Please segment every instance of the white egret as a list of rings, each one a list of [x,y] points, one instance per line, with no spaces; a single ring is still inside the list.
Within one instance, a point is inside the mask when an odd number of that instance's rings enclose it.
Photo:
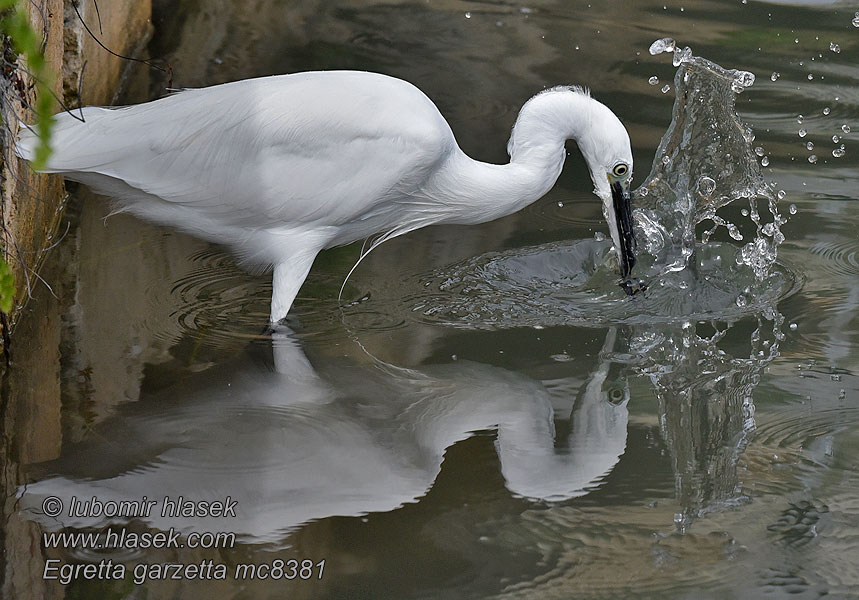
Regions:
[[[502,166],[473,160],[459,148],[450,127],[431,100],[416,87],[400,79],[370,72],[326,71],[266,77],[183,91],[148,103],[120,108],[83,108],[84,123],[68,112],[57,115],[52,144],[54,151],[44,170],[78,181],[114,199],[118,211],[179,228],[199,237],[231,247],[245,265],[273,269],[272,324],[284,319],[318,252],[380,233],[367,252],[384,241],[431,224],[477,224],[508,215],[539,199],[555,184],[564,163],[566,139],[575,140],[587,164],[616,249],[622,285],[631,294],[628,278],[636,259],[629,193],[633,164],[628,133],[613,112],[579,87],[553,87],[528,100],[518,115],[507,147],[511,162]],[[16,149],[23,158],[32,159],[37,142],[33,130],[23,130]]]

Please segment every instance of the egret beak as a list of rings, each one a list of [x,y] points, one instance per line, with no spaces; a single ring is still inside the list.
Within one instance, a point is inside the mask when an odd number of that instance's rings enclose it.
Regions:
[[[619,235],[618,259],[621,277],[625,282],[629,277],[630,273],[636,262],[635,250],[637,246],[633,230],[633,224],[629,185],[629,179],[623,181],[617,180],[611,182],[611,187],[614,217]]]

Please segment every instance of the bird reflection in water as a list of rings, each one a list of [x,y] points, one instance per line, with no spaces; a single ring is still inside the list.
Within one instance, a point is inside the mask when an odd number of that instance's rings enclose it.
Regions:
[[[250,353],[233,364],[197,374],[173,388],[123,407],[86,442],[69,449],[64,459],[41,465],[41,471],[53,475],[23,488],[23,505],[48,528],[106,526],[105,518],[45,518],[38,509],[47,495],[121,501],[156,495],[192,498],[231,498],[238,502],[238,516],[230,521],[230,529],[250,542],[276,543],[304,523],[332,516],[355,516],[390,511],[423,497],[434,484],[447,448],[481,430],[496,430],[500,470],[512,494],[534,500],[561,501],[585,494],[618,462],[626,447],[629,388],[607,386],[610,353],[615,343],[615,331],[609,332],[600,357],[572,408],[573,424],[568,438],[556,448],[553,404],[548,390],[539,382],[505,369],[466,361],[409,370],[377,362],[372,367],[330,363],[316,371],[291,332],[272,333],[274,369]],[[166,518],[154,512],[143,520],[153,528],[203,531],[224,526],[216,517]]]

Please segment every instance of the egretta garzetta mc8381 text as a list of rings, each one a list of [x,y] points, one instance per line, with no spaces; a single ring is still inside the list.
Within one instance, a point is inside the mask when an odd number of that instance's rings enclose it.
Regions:
[[[114,199],[117,209],[231,247],[244,264],[274,268],[270,322],[285,318],[319,251],[381,233],[368,251],[384,241],[431,224],[476,224],[508,215],[539,199],[555,184],[564,163],[566,139],[575,140],[587,164],[617,252],[621,279],[625,283],[636,260],[629,192],[633,163],[628,133],[613,112],[579,87],[555,87],[538,93],[521,108],[508,143],[509,163],[501,166],[473,160],[459,148],[450,127],[431,100],[416,87],[400,79],[370,72],[322,71],[258,78],[179,92],[147,103],[121,108],[83,108],[84,123],[68,112],[57,115],[52,144],[53,152],[44,170],[85,184]],[[24,129],[16,148],[21,157],[32,159],[37,142],[34,131]]]

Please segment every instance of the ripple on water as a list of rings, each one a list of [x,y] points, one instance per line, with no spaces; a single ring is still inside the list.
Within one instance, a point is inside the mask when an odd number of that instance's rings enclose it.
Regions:
[[[261,323],[267,323],[269,312],[268,300],[272,291],[269,277],[256,278],[239,269],[227,254],[215,250],[199,252],[191,257],[197,268],[175,282],[171,291],[172,303],[170,317],[175,320],[181,334],[190,334],[194,337],[205,336],[209,342],[218,347],[228,346],[237,339],[245,340],[258,338],[262,333]]]
[[[793,449],[799,451],[808,450],[813,443],[821,439],[849,429],[853,426],[859,425],[859,409],[851,407],[824,410],[792,411],[777,413],[763,423],[758,424],[755,435],[755,443],[770,448]],[[821,453],[825,456],[831,454],[831,450],[821,449]]]
[[[677,590],[687,587],[691,589],[711,588],[728,579],[735,565],[725,558],[741,552],[731,536],[722,532],[699,532],[695,530],[682,534],[671,532],[672,506],[666,502],[665,507],[649,508],[625,506],[618,509],[600,509],[593,511],[580,511],[570,507],[557,507],[542,511],[527,511],[515,531],[505,531],[504,542],[522,547],[532,547],[535,538],[540,540],[540,547],[547,570],[534,579],[511,584],[498,597],[507,599],[522,598],[614,598],[630,595],[648,597],[663,593],[676,594]],[[623,565],[623,573],[618,572],[617,565]]]
[[[752,442],[747,448],[741,460],[743,486],[757,496],[765,494],[780,496],[800,490],[814,489],[834,472],[841,471],[847,475],[850,469],[856,469],[850,438],[859,425],[859,407],[841,407],[825,409],[809,409],[787,408],[758,417],[758,421]],[[859,502],[855,489],[845,483],[845,487],[837,483],[827,484],[827,494],[847,493]]]
[[[373,304],[367,305],[363,304],[370,298],[354,302],[343,308],[343,315],[348,316],[348,323],[350,331],[377,332],[392,331],[406,327],[409,322],[404,318],[381,308],[372,308]],[[337,329],[332,328],[313,337],[324,340],[326,335],[335,338],[343,334]]]
[[[413,319],[464,328],[498,328],[615,323],[654,323],[706,319],[730,320],[768,308],[797,289],[801,282],[789,268],[779,264],[764,281],[758,282],[748,267],[735,264],[737,248],[728,244],[711,243],[698,248],[697,269],[667,274],[647,283],[649,287],[645,293],[629,298],[620,288],[609,258],[611,243],[607,241],[584,240],[550,244],[486,254],[434,272],[404,286],[406,302]]]
[[[856,329],[853,325],[859,306],[859,244],[855,241],[833,238],[820,240],[808,246],[790,250],[790,255],[808,275],[809,285],[804,296],[795,306],[790,318],[796,329],[792,334],[802,341],[805,348],[823,353],[831,361],[835,361],[840,357],[849,357],[855,355]]]
[[[826,272],[840,277],[847,276],[859,277],[859,244],[854,240],[834,240],[830,242],[817,242],[809,248],[810,252],[821,257],[825,260],[819,267]]]

